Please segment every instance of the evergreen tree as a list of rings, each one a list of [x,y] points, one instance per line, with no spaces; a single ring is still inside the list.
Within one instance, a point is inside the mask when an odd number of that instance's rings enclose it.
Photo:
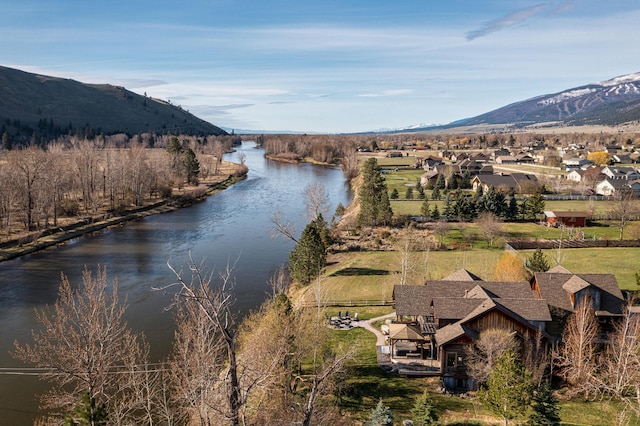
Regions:
[[[169,142],[168,142],[166,150],[170,153],[176,154],[181,152],[182,148],[182,146],[181,146],[178,138],[174,136],[170,138]]]
[[[559,414],[558,402],[554,395],[549,381],[544,381],[533,395],[533,405],[532,403],[533,412],[529,418],[529,425],[534,426],[559,426],[561,421]]]
[[[434,188],[431,195],[433,200],[439,200],[441,197],[440,190],[438,188]]]
[[[2,145],[3,149],[7,150],[11,150],[12,148],[12,143],[10,135],[5,130],[2,135]]]
[[[444,201],[443,214],[447,221],[451,221],[455,219],[456,215],[454,201],[453,203],[452,198],[450,194],[447,194]]]
[[[509,221],[513,221],[517,219],[519,210],[518,208],[518,204],[516,199],[513,195],[509,201],[505,216],[505,219]]]
[[[472,188],[471,179],[472,179],[470,171],[466,171],[463,175],[459,187],[462,189],[468,189]]]
[[[434,404],[427,391],[425,391],[415,402],[411,412],[412,419],[415,426],[427,426],[436,425],[438,421],[438,416],[435,410]]]
[[[539,272],[544,272],[548,271],[550,267],[545,255],[539,247],[526,261],[526,266],[528,270],[532,273]]]
[[[474,207],[470,199],[466,197],[462,197],[457,200],[455,207],[456,214],[460,220],[466,220],[466,221],[474,219],[476,216]]]
[[[527,219],[533,219],[533,220],[537,219],[537,215],[542,214],[544,210],[545,206],[545,202],[542,194],[535,194],[528,198],[526,206],[526,215]]]
[[[87,391],[82,397],[82,401],[74,407],[74,415],[67,415],[64,420],[63,426],[104,426],[108,424],[108,413],[104,404],[97,404],[95,399],[90,397]]]
[[[191,148],[186,148],[183,152],[183,161],[187,182],[191,184],[197,184],[200,171],[200,166],[195,153]]]
[[[314,277],[318,275],[326,263],[326,246],[323,240],[321,224],[325,220],[320,217],[320,222],[316,219],[308,224],[303,231],[301,236],[296,245],[291,252],[289,256],[289,270],[292,278],[302,284],[309,284]]]
[[[430,209],[429,202],[427,198],[425,198],[421,206],[421,215],[426,218],[428,218],[429,217],[431,212]]]
[[[450,191],[453,190],[458,189],[458,183],[455,174],[451,174],[448,179],[446,189]]]
[[[439,173],[436,182],[433,187],[434,191],[436,189],[441,190],[445,188],[445,179],[443,174],[441,173]]]
[[[409,187],[406,190],[405,194],[405,198],[408,200],[414,199],[413,198],[413,188]]]
[[[368,226],[385,225],[391,222],[392,213],[386,184],[380,168],[375,158],[369,158],[364,163],[362,169],[363,180],[359,192],[360,206],[360,210],[357,221],[360,226]]]
[[[513,350],[508,349],[497,361],[489,375],[487,382],[487,388],[480,389],[479,394],[480,401],[491,411],[495,414],[501,416],[504,420],[504,424],[507,425],[508,420],[516,418],[525,412],[530,402],[532,389],[530,372],[525,368],[521,364]]]
[[[341,204],[343,203],[339,203],[336,208],[334,215],[339,217],[343,216],[346,210],[346,208]]]
[[[395,188],[391,191],[390,199],[395,200],[397,200],[399,197],[399,193],[397,189]]]
[[[418,194],[418,198],[421,199],[425,199],[425,193],[424,189],[420,184],[417,189]]]
[[[496,191],[494,187],[490,187],[488,191],[482,197],[484,206],[484,210],[492,213],[498,217],[503,217],[506,209],[505,199],[504,194]]]
[[[434,221],[437,221],[441,218],[440,213],[437,205],[435,205],[431,214],[431,216]]]
[[[372,409],[369,420],[364,426],[393,426],[394,416],[390,409],[384,405],[382,399],[380,399],[376,407],[377,408]]]

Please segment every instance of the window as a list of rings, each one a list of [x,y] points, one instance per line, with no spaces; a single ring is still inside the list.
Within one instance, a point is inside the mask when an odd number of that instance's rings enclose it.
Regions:
[[[446,367],[455,367],[457,363],[457,354],[452,352],[446,354]]]

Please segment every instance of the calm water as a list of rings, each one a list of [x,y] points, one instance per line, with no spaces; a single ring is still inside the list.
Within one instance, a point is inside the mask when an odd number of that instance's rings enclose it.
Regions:
[[[0,367],[25,366],[10,356],[14,341],[30,342],[31,330],[36,327],[34,308],[55,302],[62,271],[74,285],[81,283],[81,272],[85,265],[94,270],[98,264],[106,266],[109,280],[117,277],[121,295],[127,295],[128,306],[127,319],[132,329],[144,332],[151,345],[152,355],[156,360],[166,355],[170,349],[173,325],[172,313],[165,309],[171,301],[171,295],[153,289],[176,281],[166,262],[177,268],[186,264],[188,253],[209,271],[219,271],[237,261],[235,269],[237,310],[244,313],[260,304],[268,290],[267,280],[275,270],[286,262],[293,243],[280,238],[275,240],[271,235],[271,216],[278,207],[284,217],[296,223],[299,233],[306,223],[303,190],[307,184],[314,182],[323,184],[330,197],[329,218],[339,202],[346,206],[352,197],[340,169],[315,166],[309,164],[293,165],[264,160],[262,150],[255,149],[253,143],[245,142],[237,153],[231,154],[226,159],[238,162],[238,153],[244,152],[250,171],[247,179],[193,207],[150,217],[73,241],[68,245],[0,264]],[[45,389],[36,377],[0,374],[0,425],[31,425],[37,406],[36,394]]]

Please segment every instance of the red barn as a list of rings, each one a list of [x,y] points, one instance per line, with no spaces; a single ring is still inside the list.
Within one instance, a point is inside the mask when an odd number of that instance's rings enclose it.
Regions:
[[[584,212],[580,212],[570,211],[566,212],[554,211],[544,211],[546,217],[546,221],[547,225],[556,227],[562,225],[572,227],[585,227],[587,219],[590,213]]]

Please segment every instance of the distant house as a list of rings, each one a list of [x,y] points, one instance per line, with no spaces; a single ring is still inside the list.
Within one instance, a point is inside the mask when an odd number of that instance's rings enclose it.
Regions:
[[[475,191],[480,185],[484,192],[488,191],[490,187],[494,187],[494,189],[498,190],[502,189],[508,192],[530,193],[539,187],[539,183],[537,177],[534,175],[519,173],[508,174],[503,175],[495,174],[491,175],[480,174],[472,178],[472,186]]]
[[[593,162],[586,159],[573,157],[571,157],[563,160],[562,162],[565,166],[567,171],[575,170],[577,169],[581,169],[587,166],[593,165]]]
[[[636,180],[640,179],[640,173],[635,168],[627,166],[608,166],[602,169],[602,173],[608,177],[608,178],[618,180],[618,179],[631,180]]]
[[[422,168],[426,171],[432,170],[436,165],[440,165],[444,164],[442,160],[442,159],[429,156],[429,157],[424,158],[421,160]]]
[[[516,157],[515,157],[511,155],[500,155],[495,158],[495,159],[496,164],[514,164],[517,162]]]
[[[631,190],[633,185],[637,181],[633,181],[633,182],[621,179],[612,179],[608,177],[595,185],[595,191],[597,195],[611,196],[623,191],[627,190]]]
[[[562,225],[572,227],[585,227],[589,213],[587,212],[559,211],[543,211],[546,217],[546,221],[547,225],[556,227]]]
[[[567,180],[570,181],[576,182],[580,182],[583,180],[583,176],[585,171],[580,169],[575,169],[567,174]]]
[[[527,164],[534,163],[535,159],[531,154],[527,153],[521,153],[515,156],[516,160],[516,163],[521,164]]]
[[[629,154],[615,154],[611,156],[612,160],[616,163],[627,164],[633,163],[634,162],[630,156]]]

